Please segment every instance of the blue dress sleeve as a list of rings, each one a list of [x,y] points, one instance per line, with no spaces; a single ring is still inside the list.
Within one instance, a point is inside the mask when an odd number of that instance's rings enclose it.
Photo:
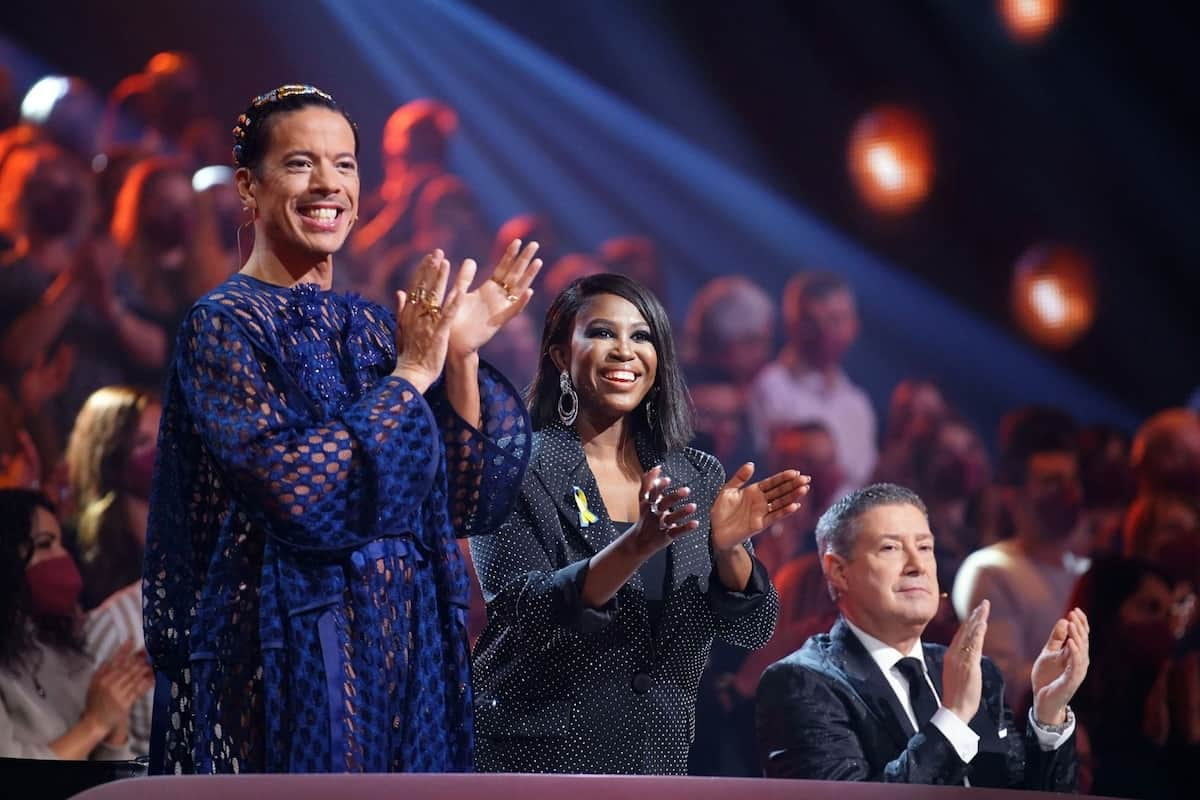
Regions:
[[[431,485],[440,457],[434,419],[422,395],[408,381],[388,375],[335,417],[323,418],[268,347],[258,346],[233,315],[201,305],[194,309],[183,327],[178,367],[179,386],[191,418],[233,492],[241,497],[248,512],[262,519],[273,538],[290,548],[315,552],[340,551],[360,546],[386,533],[419,530],[419,508]]]
[[[513,510],[529,460],[531,443],[529,418],[518,392],[500,372],[482,361],[479,370],[479,386],[482,423],[479,430],[458,416],[450,403],[442,380],[435,384],[426,395],[443,435],[446,456],[449,512],[452,526],[458,537],[485,535],[497,532]]]

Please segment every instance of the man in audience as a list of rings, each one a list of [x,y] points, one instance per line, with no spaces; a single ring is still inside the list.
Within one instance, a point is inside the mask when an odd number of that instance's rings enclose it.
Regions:
[[[1020,677],[1027,675],[1041,650],[1044,633],[1063,611],[1078,577],[1089,565],[1070,551],[1069,545],[1082,519],[1082,488],[1075,446],[1075,427],[1069,416],[1055,408],[1029,407],[1012,412],[1003,422],[1001,464],[1011,488],[1008,505],[1015,528],[1015,536],[975,551],[963,561],[954,583],[951,599],[959,619],[963,621],[984,598],[992,602],[992,622],[984,653],[994,661],[1008,682],[1009,702],[1016,708],[1028,703]]]
[[[845,279],[831,273],[803,272],[792,278],[785,289],[783,307],[788,343],[778,360],[765,368],[756,381],[752,392],[751,415],[759,448],[765,448],[770,431],[782,425],[812,419],[822,420],[834,435],[846,480],[836,497],[865,484],[872,474],[877,457],[875,412],[867,395],[845,373],[840,364],[858,336],[859,324],[854,294]]]

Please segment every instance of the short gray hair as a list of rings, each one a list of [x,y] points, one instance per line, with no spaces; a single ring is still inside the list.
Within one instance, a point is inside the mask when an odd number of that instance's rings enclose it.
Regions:
[[[877,507],[893,505],[910,505],[918,509],[928,519],[928,512],[924,503],[916,493],[905,487],[890,483],[876,483],[857,490],[835,502],[819,519],[816,528],[817,554],[824,572],[824,555],[831,552],[849,560],[857,533],[855,522],[864,514]],[[836,601],[837,595],[831,584],[829,590],[832,598]]]

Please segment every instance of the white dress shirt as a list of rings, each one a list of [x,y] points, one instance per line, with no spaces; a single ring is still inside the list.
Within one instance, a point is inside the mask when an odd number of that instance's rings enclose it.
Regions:
[[[750,400],[750,420],[758,451],[766,453],[771,431],[774,427],[816,421],[826,424],[835,442],[839,461],[845,473],[845,483],[835,491],[835,499],[867,484],[871,478],[877,459],[875,411],[866,393],[838,368],[830,381],[818,371],[808,371],[797,374],[778,360],[764,368],[752,386]]]
[[[941,705],[940,694],[930,678],[925,662],[921,641],[917,639],[909,653],[902,653],[867,633],[847,619],[847,624],[867,650],[889,683],[914,730],[921,729],[912,710],[909,682],[896,666],[904,657],[915,657],[922,665],[926,682],[940,705],[930,721],[948,740],[964,763],[970,763],[978,752],[979,736],[959,717]]]
[[[918,639],[908,653],[902,653],[862,630],[849,620],[844,618],[848,626],[867,650],[890,685],[914,729],[919,730],[911,704],[908,681],[896,666],[903,657],[914,657],[923,665],[925,680],[940,705],[930,720],[946,738],[964,763],[970,763],[978,753],[979,738],[969,725],[941,704],[940,695],[932,681],[925,663],[922,643]],[[1031,709],[1028,719],[1043,751],[1051,751],[1061,746],[1074,732],[1075,722],[1072,715],[1066,729],[1060,733],[1047,730],[1036,722]],[[999,731],[1001,739],[1010,734],[1006,728]]]

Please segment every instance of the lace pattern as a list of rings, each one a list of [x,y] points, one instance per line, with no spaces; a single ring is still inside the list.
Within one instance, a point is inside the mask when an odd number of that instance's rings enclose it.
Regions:
[[[166,391],[144,572],[144,611],[147,647],[159,676],[151,770],[160,772],[469,770],[472,735],[469,654],[464,622],[470,586],[454,536],[494,531],[511,510],[529,455],[529,422],[513,386],[484,364],[480,372],[482,431],[457,417],[439,385],[422,396],[411,384],[389,375],[395,361],[392,315],[364,300],[304,286],[286,290],[238,274],[196,304],[182,327]]]

